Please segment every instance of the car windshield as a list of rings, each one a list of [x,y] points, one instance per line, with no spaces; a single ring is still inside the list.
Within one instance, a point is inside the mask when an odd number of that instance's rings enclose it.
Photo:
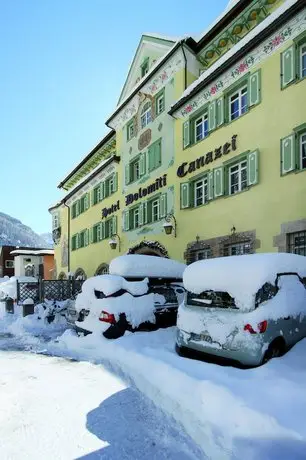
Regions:
[[[199,294],[195,294],[191,292],[187,292],[187,304],[194,306],[212,308],[226,308],[237,309],[234,298],[233,298],[226,292],[219,291],[215,291],[209,290],[211,291],[205,291]]]

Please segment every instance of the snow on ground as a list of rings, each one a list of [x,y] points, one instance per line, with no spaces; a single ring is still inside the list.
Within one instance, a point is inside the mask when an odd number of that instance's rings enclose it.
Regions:
[[[44,342],[22,335],[18,339],[34,352],[73,358],[77,360],[85,360],[100,365],[95,368],[105,372],[105,367],[128,385],[135,386],[156,405],[183,427],[187,434],[201,450],[201,453],[193,451],[194,458],[229,459],[267,460],[292,459],[305,459],[306,445],[306,340],[299,343],[282,358],[276,359],[262,367],[250,370],[242,370],[178,357],[174,351],[175,335],[175,327],[148,333],[126,333],[124,337],[115,341],[109,341],[96,334],[80,338],[71,330],[65,331],[58,339]],[[177,454],[177,459],[185,458]],[[164,458],[157,455],[155,459]],[[19,330],[16,325],[15,334]],[[105,386],[99,385],[103,391]],[[116,422],[112,420],[115,429]],[[140,458],[136,456],[127,458]]]

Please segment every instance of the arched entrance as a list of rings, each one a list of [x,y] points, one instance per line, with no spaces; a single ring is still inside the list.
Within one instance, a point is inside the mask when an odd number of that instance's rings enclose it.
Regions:
[[[86,280],[87,278],[86,274],[82,268],[78,268],[75,272],[74,276],[76,280]]]
[[[99,275],[108,274],[109,272],[109,268],[108,264],[104,263],[102,263],[97,269],[95,273],[95,276]]]
[[[160,257],[169,258],[168,252],[165,247],[158,242],[156,241],[142,241],[142,242],[136,245],[128,250],[127,254],[138,254],[154,256]]]

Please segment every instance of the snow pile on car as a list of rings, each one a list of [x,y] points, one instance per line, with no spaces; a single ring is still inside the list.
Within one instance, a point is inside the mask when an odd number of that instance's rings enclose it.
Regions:
[[[109,267],[110,274],[120,275],[124,277],[138,277],[165,278],[182,279],[186,265],[175,260],[153,256],[132,254],[130,255],[120,256],[112,260]]]
[[[154,294],[147,294],[148,290],[148,277],[141,281],[129,281],[118,275],[101,275],[89,279],[85,281],[82,287],[82,291],[76,298],[75,308],[79,312],[84,309],[89,311],[89,315],[81,322],[76,322],[77,326],[93,332],[102,332],[109,327],[109,324],[99,322],[99,317],[102,311],[113,314],[117,322],[121,313],[125,313],[127,321],[135,328],[145,321],[155,322],[154,308]],[[97,298],[97,293],[102,293],[106,298]],[[123,293],[117,297],[112,296],[120,291]]]
[[[208,290],[227,292],[235,299],[236,306],[242,311],[251,311],[254,307],[254,302],[257,291],[266,283],[275,283],[276,278],[278,273],[298,273],[301,277],[306,277],[306,258],[295,254],[277,253],[266,253],[218,258],[195,262],[186,268],[183,278],[185,288],[192,293],[199,294]]]

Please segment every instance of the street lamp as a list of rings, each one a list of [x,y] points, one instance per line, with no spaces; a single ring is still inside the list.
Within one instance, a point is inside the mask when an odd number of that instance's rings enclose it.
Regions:
[[[112,234],[112,239],[110,240],[109,241],[110,248],[113,250],[115,250],[117,246],[117,242],[115,238],[116,236],[118,239],[118,248],[120,253],[120,238],[118,234],[114,234],[113,236]]]
[[[171,235],[173,230],[174,230],[174,237],[176,237],[176,229],[177,225],[176,220],[173,214],[168,214],[165,219],[165,223],[163,225],[164,230],[167,235]]]

